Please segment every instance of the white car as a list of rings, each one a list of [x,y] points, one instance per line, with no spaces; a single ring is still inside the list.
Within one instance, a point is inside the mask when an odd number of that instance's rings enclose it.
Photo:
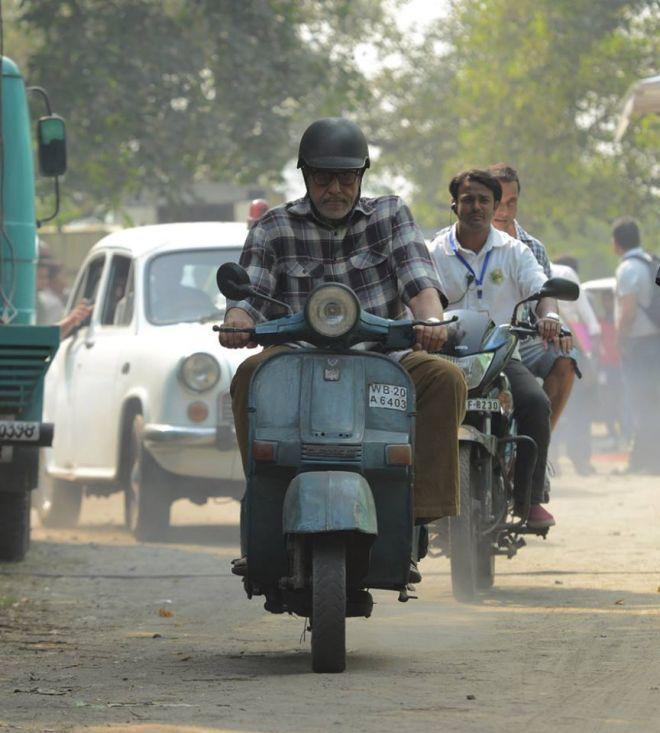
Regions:
[[[216,269],[225,262],[238,260],[248,230],[242,223],[176,223],[128,229],[107,235],[93,247],[80,268],[67,309],[84,298],[94,303],[91,322],[63,340],[46,377],[43,421],[55,423],[53,448],[44,450],[35,507],[46,526],[73,526],[78,519],[83,494],[107,495],[117,491],[124,491],[126,524],[140,540],[161,538],[168,528],[171,502],[183,497],[202,504],[211,496],[241,494],[244,478],[235,436],[229,390],[237,366],[246,356],[245,351],[221,348],[211,326],[223,319],[225,302],[216,285]]]

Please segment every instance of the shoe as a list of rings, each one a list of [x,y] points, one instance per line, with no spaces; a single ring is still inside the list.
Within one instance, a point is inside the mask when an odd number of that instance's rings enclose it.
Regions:
[[[421,574],[417,566],[417,563],[411,560],[410,565],[408,579],[408,583],[415,584],[421,582],[422,578]]]
[[[241,576],[247,576],[248,566],[247,557],[241,557],[231,561],[231,572],[236,575]]]
[[[529,528],[534,529],[544,529],[555,525],[555,520],[552,514],[547,511],[541,504],[533,504],[530,508],[528,518],[526,523]]]

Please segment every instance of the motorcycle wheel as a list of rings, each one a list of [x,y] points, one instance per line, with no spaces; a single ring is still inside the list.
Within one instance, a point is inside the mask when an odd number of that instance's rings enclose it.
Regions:
[[[466,602],[474,600],[477,586],[478,566],[478,516],[477,503],[472,496],[471,479],[471,449],[469,445],[459,445],[460,511],[458,516],[450,518],[450,560],[453,594],[457,601]]]
[[[334,534],[322,534],[314,537],[312,565],[312,623],[311,646],[313,671],[319,673],[336,673],[343,672],[345,668],[346,646],[345,636],[346,616],[346,550],[343,536]]]
[[[171,501],[168,492],[165,473],[143,446],[141,437],[144,423],[143,416],[139,414],[133,418],[130,440],[130,466],[127,484],[124,491],[124,502],[125,524],[138,541],[148,542],[165,539],[169,526]]]
[[[495,575],[495,557],[492,550],[490,541],[485,540],[479,543],[477,563],[477,574],[476,585],[479,590],[487,590],[493,587]]]

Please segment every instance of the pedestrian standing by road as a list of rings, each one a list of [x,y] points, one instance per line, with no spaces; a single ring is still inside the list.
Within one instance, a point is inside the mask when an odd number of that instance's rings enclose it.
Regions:
[[[301,138],[298,160],[307,190],[305,197],[269,210],[249,232],[240,261],[257,291],[287,303],[295,313],[302,310],[313,287],[324,282],[340,282],[353,289],[365,311],[387,318],[405,318],[407,307],[418,320],[441,320],[443,315],[441,287],[422,235],[403,200],[393,195],[370,198],[361,196],[361,183],[370,162],[367,140],[357,124],[343,118],[325,118],[310,125]],[[458,428],[464,417],[467,391],[464,377],[457,367],[427,352],[439,350],[447,337],[446,327],[419,326],[415,349],[397,357],[412,378],[417,396],[414,497],[415,522],[419,524],[458,513]],[[248,390],[251,376],[258,365],[276,351],[267,349],[243,362],[237,370],[231,389],[238,442],[246,465],[248,442]],[[255,297],[238,302],[228,301],[224,327],[252,329],[256,322],[280,315],[271,304]],[[220,344],[236,349],[250,345],[247,334],[220,333]]]
[[[540,338],[528,339],[520,345],[521,360],[534,376],[543,380],[543,387],[550,401],[551,411],[550,420],[553,431],[570,396],[576,374],[577,356],[571,337],[563,337],[558,343],[546,344]],[[489,171],[497,178],[502,188],[502,198],[493,216],[493,226],[522,242],[529,248],[543,269],[547,277],[551,277],[550,263],[544,245],[524,230],[517,220],[518,204],[521,190],[519,177],[515,168],[502,162],[489,167]]]
[[[651,317],[649,309],[653,300],[655,268],[652,259],[642,248],[639,228],[634,218],[624,217],[614,221],[612,232],[614,250],[620,258],[616,273],[615,324],[627,399],[630,403],[633,426],[633,441],[627,471],[632,472],[660,474],[660,452],[657,447],[660,429],[660,327]]]
[[[600,346],[601,326],[585,292],[582,289],[577,301],[559,301],[559,315],[572,331],[576,348],[579,354],[582,378],[575,383],[569,400],[563,413],[553,444],[557,438],[565,445],[567,454],[578,474],[586,476],[595,472],[591,459],[592,450],[591,429],[594,413],[593,406],[596,398],[598,358]],[[552,276],[571,280],[580,286],[580,281],[578,273],[579,264],[577,259],[569,255],[565,255],[556,259],[551,265]]]
[[[442,289],[453,308],[485,311],[496,324],[509,323],[515,304],[539,291],[548,278],[527,245],[492,226],[493,216],[502,195],[501,183],[488,171],[470,169],[454,177],[448,186],[452,200],[451,207],[459,220],[455,225],[441,231],[431,244],[432,256],[439,274]],[[547,453],[550,440],[550,406],[548,398],[528,368],[517,358],[512,358],[505,370],[513,393],[514,413],[520,434],[530,436],[536,443],[539,452],[534,462],[534,451],[522,443],[515,465],[515,510],[520,513],[527,491],[531,489],[531,505],[527,523],[532,528],[539,529],[555,525],[554,517],[541,504],[544,498]],[[557,341],[561,328],[555,299],[543,298],[536,306],[537,330],[544,342]]]

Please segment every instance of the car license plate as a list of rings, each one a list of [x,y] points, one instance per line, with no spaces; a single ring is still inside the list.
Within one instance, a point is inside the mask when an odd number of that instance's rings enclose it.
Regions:
[[[0,441],[25,442],[38,442],[40,437],[40,428],[38,422],[6,421],[0,421]]]
[[[369,407],[399,410],[400,411],[407,411],[408,407],[408,391],[407,387],[388,384],[376,383],[374,384],[369,384],[368,401]]]
[[[467,400],[466,407],[467,411],[494,412],[500,412],[500,403],[498,399],[492,398],[471,398]]]

